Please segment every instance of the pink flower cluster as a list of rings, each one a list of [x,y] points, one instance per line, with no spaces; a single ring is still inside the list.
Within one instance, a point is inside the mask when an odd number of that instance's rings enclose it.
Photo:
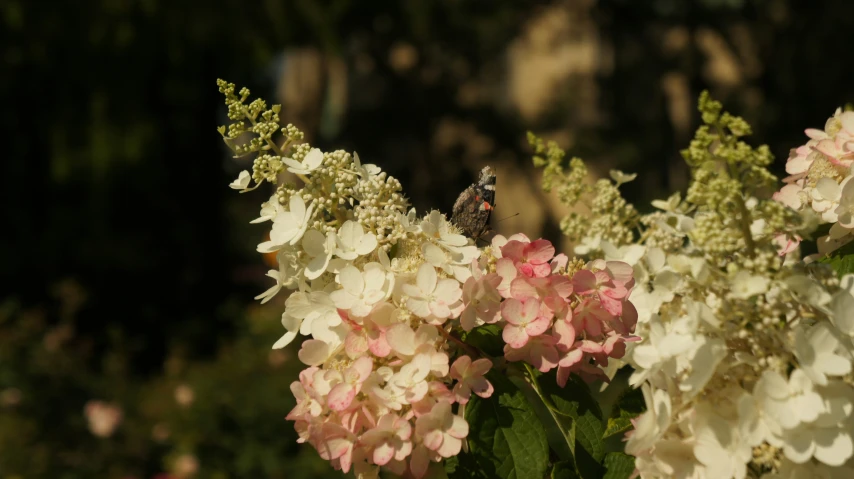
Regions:
[[[492,251],[496,260],[494,273],[475,275],[466,282],[463,295],[466,306],[461,319],[462,327],[467,330],[479,324],[496,323],[503,325],[504,353],[508,361],[526,361],[544,373],[557,367],[558,382],[563,387],[572,372],[587,380],[608,379],[599,366],[607,366],[609,358],[622,358],[625,352],[625,343],[641,339],[633,334],[638,312],[627,299],[634,283],[632,266],[622,262],[595,260],[569,277],[566,270],[568,259],[564,254],[555,255],[555,247],[545,239],[530,241],[526,236],[519,234],[507,238],[495,236]]]
[[[352,468],[357,476],[376,477],[380,465],[399,475],[426,476],[430,463],[458,455],[469,430],[467,422],[452,411],[453,404],[466,404],[473,393],[488,398],[494,389],[484,377],[493,364],[487,359],[471,360],[470,356],[459,356],[449,368],[448,354],[435,348],[439,341],[436,326],[423,324],[415,333],[404,323],[388,330],[389,353],[380,367],[370,356],[361,356],[344,369],[328,363],[324,368],[314,366],[302,371],[299,381],[290,386],[298,403],[286,418],[294,421],[300,437],[299,442],[308,442],[315,447],[322,458],[330,461],[335,468],[347,472]]]
[[[829,236],[818,240],[819,253],[828,252],[837,246],[833,243],[851,235],[854,228],[854,216],[851,211],[854,206],[854,169],[854,112],[838,110],[827,122],[824,130],[806,128],[805,133],[810,138],[807,143],[791,151],[785,167],[789,176],[782,181],[786,184],[773,195],[774,199],[798,211],[810,211],[824,223],[832,223]],[[775,239],[781,255],[789,253],[797,247],[801,239],[797,236],[778,235]]]
[[[557,367],[558,381],[563,386],[572,372],[587,379],[606,378],[600,366],[606,366],[610,358],[622,358],[626,342],[640,339],[632,334],[638,314],[627,298],[634,283],[632,267],[623,262],[593,261],[571,275],[567,272],[568,258],[562,254],[555,256],[555,247],[546,240],[531,241],[522,234],[508,238],[498,236],[492,241],[492,256],[472,261],[471,274],[460,291],[458,279],[439,277],[431,265],[423,263],[416,272],[394,271],[392,265],[382,266],[397,275],[388,297],[369,302],[359,295],[366,307],[358,313],[328,301],[303,297],[304,310],[294,307],[291,313],[309,322],[315,338],[304,341],[298,357],[309,366],[290,387],[298,403],[286,418],[293,421],[301,441],[310,444],[338,470],[353,471],[360,477],[376,477],[381,466],[396,474],[421,478],[428,474],[430,464],[459,454],[470,429],[463,412],[473,393],[488,399],[494,388],[484,376],[494,364],[487,358],[474,359],[462,352],[472,350],[464,344],[459,348],[448,347],[459,327],[466,331],[485,324],[497,324],[503,328],[504,354],[508,361],[525,361],[545,372]],[[332,334],[344,341],[323,340]],[[321,316],[326,324],[319,328]]]

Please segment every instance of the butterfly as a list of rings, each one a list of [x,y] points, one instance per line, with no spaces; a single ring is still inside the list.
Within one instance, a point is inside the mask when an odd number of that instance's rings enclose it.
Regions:
[[[453,207],[451,221],[467,236],[476,240],[488,230],[488,224],[494,205],[496,177],[492,169],[487,165],[481,171],[478,181],[467,188],[459,195]]]

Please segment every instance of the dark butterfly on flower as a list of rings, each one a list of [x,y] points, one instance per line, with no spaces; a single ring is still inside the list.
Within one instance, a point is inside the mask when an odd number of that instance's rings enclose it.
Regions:
[[[471,185],[460,194],[453,207],[451,221],[468,237],[477,239],[487,231],[489,221],[494,205],[496,177],[492,169],[488,166],[482,169],[477,183]]]

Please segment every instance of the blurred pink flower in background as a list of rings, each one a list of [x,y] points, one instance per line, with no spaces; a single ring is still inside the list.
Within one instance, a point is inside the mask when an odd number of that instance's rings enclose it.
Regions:
[[[198,472],[199,466],[199,460],[192,454],[181,454],[174,462],[172,466],[172,477],[180,479],[188,478],[193,476]]]
[[[183,407],[187,407],[191,405],[194,401],[194,393],[193,389],[189,386],[185,384],[180,384],[182,385],[177,386],[174,392],[175,399],[178,404]]]
[[[121,422],[123,417],[123,412],[120,407],[112,404],[97,400],[91,400],[84,406],[84,413],[88,422],[89,429],[92,434],[99,437],[110,437]]]

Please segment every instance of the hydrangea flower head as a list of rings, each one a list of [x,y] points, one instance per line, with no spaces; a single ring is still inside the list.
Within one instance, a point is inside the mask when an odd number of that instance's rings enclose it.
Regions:
[[[275,252],[279,267],[268,274],[276,283],[257,298],[273,305],[287,292],[281,321],[286,333],[272,346],[280,349],[303,336],[297,356],[306,367],[290,386],[297,404],[288,414],[302,442],[310,444],[336,469],[374,476],[383,468],[396,474],[424,477],[433,463],[459,454],[469,431],[464,405],[493,395],[495,389],[486,376],[495,364],[507,365],[464,343],[461,336],[487,324],[503,330],[505,360],[526,361],[542,372],[558,368],[562,384],[572,372],[589,379],[603,376],[610,359],[623,357],[637,318],[627,299],[634,285],[631,265],[615,261],[585,263],[557,253],[551,242],[519,234],[508,237],[495,236],[490,247],[481,249],[440,211],[433,210],[422,216],[409,206],[399,182],[374,165],[363,165],[358,157],[342,151],[324,152],[302,142],[302,134],[290,124],[282,130],[283,142],[265,134],[248,143],[238,144],[246,126],[238,121],[222,133],[238,155],[255,154],[252,173],[242,174],[231,186],[245,192],[269,182],[276,192],[263,203],[256,224],[268,224],[270,240],[257,246],[260,252]],[[262,103],[246,105],[224,81],[221,85],[233,120],[250,117],[256,122],[252,132],[273,130],[278,111],[261,111]],[[290,174],[299,185],[280,181],[280,176]]]

